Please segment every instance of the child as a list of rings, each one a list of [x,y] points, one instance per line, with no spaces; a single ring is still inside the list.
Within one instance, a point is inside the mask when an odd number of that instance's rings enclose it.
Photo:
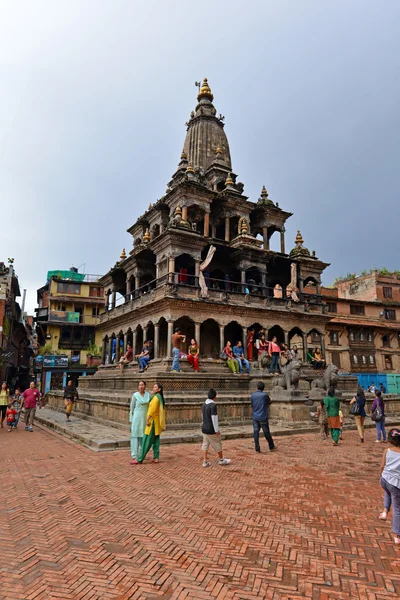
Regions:
[[[21,397],[21,393],[19,388],[16,388],[13,397],[13,405],[17,412],[17,414],[14,422],[13,425],[14,428],[17,428],[20,416]]]
[[[344,420],[343,414],[341,410],[339,410],[339,414],[340,424],[341,425],[340,430],[340,440],[344,439],[343,438],[342,436],[343,432]]]
[[[394,534],[394,543],[400,545],[400,428],[394,428],[389,431],[388,438],[390,447],[384,451],[381,463],[381,486],[384,491],[384,507],[383,511],[378,518],[385,521],[392,504],[393,509],[392,526],[392,530]]]
[[[8,406],[6,413],[7,424],[8,428],[8,432],[11,432],[12,429],[17,415],[17,411],[14,407],[12,402]]]
[[[215,401],[217,394],[214,389],[210,389],[208,393],[208,397],[202,407],[202,426],[203,442],[202,446],[203,454],[203,467],[210,467],[212,466],[208,459],[208,450],[210,445],[217,452],[219,459],[218,464],[222,466],[229,465],[231,460],[223,457],[222,446],[218,421],[217,407]]]
[[[320,406],[318,406],[316,415],[317,413],[318,422],[320,426],[320,431],[321,439],[327,439],[329,435],[328,419],[323,399],[321,399],[320,402]]]

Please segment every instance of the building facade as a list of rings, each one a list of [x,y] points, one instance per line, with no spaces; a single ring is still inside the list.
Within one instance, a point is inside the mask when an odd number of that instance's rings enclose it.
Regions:
[[[95,327],[99,322],[101,313],[105,310],[104,288],[98,281],[99,276],[81,274],[75,268],[65,271],[54,271],[48,272],[46,285],[37,291],[38,308],[36,308],[36,328],[40,350],[35,362],[36,375],[42,386],[42,390],[57,389],[65,385],[68,378],[76,380],[80,376],[95,373],[95,366],[88,354],[97,354],[96,345]]]
[[[127,254],[124,249],[116,264],[100,281],[106,292],[106,312],[101,315],[97,328],[102,339],[102,363],[116,362],[130,341],[138,353],[145,339],[154,340],[154,361],[171,357],[171,334],[177,326],[190,338],[197,338],[203,359],[216,359],[227,341],[243,340],[245,347],[248,328],[257,330],[263,327],[269,340],[276,334],[279,342],[297,343],[306,357],[308,347],[324,346],[326,324],[329,320],[320,294],[321,274],[327,265],[307,249],[299,231],[292,251],[286,251],[285,222],[292,216],[271,199],[264,186],[257,202],[250,201],[244,194],[244,187],[233,170],[228,140],[224,128],[224,117],[217,115],[210,86],[205,78],[199,92],[196,106],[187,123],[187,131],[179,164],[168,185],[165,195],[149,207],[128,230],[132,237],[132,246]],[[279,236],[280,251],[271,250],[271,237]],[[304,291],[310,281],[314,286],[309,294]]]
[[[381,275],[376,270],[370,274],[339,282],[335,288],[322,288],[322,295],[331,319],[327,327],[325,344],[327,352],[327,358],[343,370],[355,373],[400,373],[400,280],[397,274]]]

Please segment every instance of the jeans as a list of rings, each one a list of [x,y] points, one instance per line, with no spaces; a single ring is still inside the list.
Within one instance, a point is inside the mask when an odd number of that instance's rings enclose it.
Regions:
[[[147,365],[150,360],[150,356],[149,355],[145,355],[147,356],[141,357],[139,359],[140,370],[144,370],[147,366]]]
[[[255,448],[256,452],[260,450],[259,437],[260,430],[261,428],[267,441],[270,450],[274,449],[274,443],[270,432],[268,419],[263,422],[257,421],[253,419],[253,429]]]
[[[272,355],[272,359],[270,367],[270,373],[275,372],[279,372],[279,353],[277,352],[273,352]]]
[[[381,421],[376,421],[376,424],[377,438],[379,442],[381,439],[381,433],[383,441],[386,441],[385,419],[386,418],[382,418]]]
[[[172,351],[173,356],[173,360],[172,364],[171,371],[175,371],[173,370],[180,372],[180,365],[179,361],[180,355],[180,349],[178,348],[173,348]]]
[[[239,358],[237,356],[236,360],[239,366],[239,372],[242,373],[243,371],[243,364],[248,373],[250,373],[250,365],[248,360],[244,358],[245,357]]]
[[[394,486],[389,483],[381,476],[381,486],[384,491],[384,507],[388,512],[392,505],[392,530],[395,535],[400,536],[400,488]]]

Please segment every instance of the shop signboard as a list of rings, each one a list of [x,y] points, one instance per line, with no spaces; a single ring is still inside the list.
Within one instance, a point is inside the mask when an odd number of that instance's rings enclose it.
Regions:
[[[43,367],[46,368],[61,368],[68,367],[68,356],[64,355],[45,355],[43,358]]]

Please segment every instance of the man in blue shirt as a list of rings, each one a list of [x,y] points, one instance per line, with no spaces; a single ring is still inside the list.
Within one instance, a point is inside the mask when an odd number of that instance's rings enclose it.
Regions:
[[[262,429],[269,446],[269,451],[275,451],[276,449],[270,432],[268,419],[269,417],[269,406],[271,401],[268,395],[264,391],[264,382],[257,382],[257,391],[251,394],[252,417],[253,423],[253,428],[255,448],[256,452],[261,453],[259,439],[260,429]]]
[[[250,365],[247,359],[245,359],[244,354],[243,345],[242,347],[242,342],[239,340],[235,346],[233,348],[233,353],[234,357],[238,363],[239,367],[239,373],[243,373],[243,364],[248,372],[246,373],[250,373]]]

